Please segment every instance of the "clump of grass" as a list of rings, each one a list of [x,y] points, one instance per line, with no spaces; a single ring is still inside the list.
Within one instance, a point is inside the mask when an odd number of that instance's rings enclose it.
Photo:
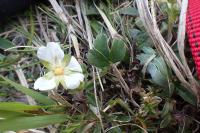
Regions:
[[[181,24],[184,20],[179,19],[179,13],[180,11],[180,18],[184,17],[185,7],[180,8],[178,3],[174,1],[155,2],[142,0],[130,1],[96,1],[92,2],[87,0],[63,1],[49,0],[50,4],[48,7],[43,5],[32,10],[23,17],[19,17],[15,24],[8,25],[6,31],[1,33],[0,43],[5,45],[0,45],[1,50],[0,59],[0,81],[2,93],[0,93],[0,120],[0,131],[15,130],[13,131],[26,130],[34,131],[31,128],[46,132],[65,132],[69,133],[78,132],[105,132],[103,133],[112,132],[166,132],[186,132],[192,129],[194,132],[198,130],[199,124],[198,117],[199,113],[196,106],[198,101],[198,84],[190,70],[193,70],[192,62],[186,62],[186,59],[191,59],[191,56],[184,56],[183,38],[180,38],[180,33],[185,32],[184,25],[179,25],[179,31],[177,30],[178,19]],[[84,82],[75,90],[67,90],[60,86],[55,90],[50,92],[39,92],[32,90],[34,81],[46,71],[37,58],[36,53],[37,48],[51,41],[60,42],[62,48],[67,54],[75,56],[81,64],[84,72],[85,78]],[[177,50],[176,45],[181,46],[179,48],[180,58],[176,56]],[[177,31],[179,34],[178,39],[175,35]],[[176,14],[171,14],[172,11],[176,11]]]

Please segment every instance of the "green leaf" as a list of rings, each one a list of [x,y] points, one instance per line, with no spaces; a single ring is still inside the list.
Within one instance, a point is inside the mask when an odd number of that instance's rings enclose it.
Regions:
[[[4,49],[3,50],[13,47],[14,47],[13,43],[6,39],[2,38],[0,38],[0,49]]]
[[[141,65],[144,65],[149,59],[150,58],[154,55],[150,54],[146,54],[142,53],[136,56],[136,57],[140,62]]]
[[[130,29],[128,30],[133,40],[136,40],[139,33],[141,33],[141,31],[137,29],[133,28],[134,29]]]
[[[158,58],[154,58],[153,62],[157,67],[162,74],[167,77],[168,75],[168,69],[166,64],[163,58],[161,57],[156,57]]]
[[[0,110],[2,110],[6,111],[4,110],[9,111],[22,111],[29,110],[33,110],[38,109],[43,107],[41,106],[36,106],[28,105],[23,103],[15,102],[0,102]]]
[[[112,116],[115,116],[115,119],[114,120],[118,122],[130,122],[131,121],[131,117],[127,115],[123,114],[116,114]]]
[[[103,30],[103,26],[102,25],[99,21],[93,20],[91,20],[90,23],[92,29],[92,31],[93,29],[96,34],[104,32],[102,33],[105,33],[105,30]]]
[[[93,93],[88,93],[90,92],[86,93],[87,101],[87,103],[92,105],[95,106],[96,106],[95,97]]]
[[[121,129],[119,129],[121,128],[117,126],[113,128],[106,133],[122,133]],[[115,126],[114,124],[113,126]]]
[[[32,116],[32,114],[30,114],[22,112],[18,112],[5,110],[0,110],[0,118],[7,119],[12,119],[22,117]]]
[[[149,74],[150,72],[151,77],[153,82],[158,85],[166,88],[167,86],[168,88],[168,83],[166,75],[163,75],[159,69],[155,64],[151,63],[149,63],[147,70]]]
[[[144,46],[149,47],[153,47],[153,43],[151,39],[147,33],[143,31],[140,31],[139,34],[138,32],[135,38],[135,39],[137,43],[139,48],[143,48]],[[139,24],[142,24],[140,21]]]
[[[5,67],[9,67],[13,64],[14,64],[20,60],[22,58],[20,56],[15,54],[15,55],[10,54],[6,56],[2,55],[2,56],[0,60],[0,67],[5,68]]]
[[[137,59],[140,60],[140,64],[144,65],[149,59],[150,58],[154,55],[156,54],[155,50],[150,47],[143,46],[141,50],[145,53],[142,53],[136,56]]]
[[[88,57],[88,59],[89,63],[97,67],[102,68],[108,66],[109,66],[109,60],[108,58],[109,54],[108,41],[107,43],[108,39],[106,36],[107,35],[101,34],[97,35],[97,36],[94,42],[94,48],[90,50],[87,57]]]
[[[108,41],[107,43],[108,39],[105,34],[100,34],[98,35],[97,36],[94,42],[94,48],[101,53],[106,57],[110,56],[109,55]]]
[[[115,63],[122,60],[125,56],[126,52],[126,46],[123,40],[114,39],[112,45],[110,53],[109,51],[108,42],[107,44],[108,38],[103,34],[99,34],[96,39],[94,44],[94,48],[93,49],[89,51],[88,56],[87,55],[89,63],[97,67],[104,68],[102,67],[106,67],[110,65],[110,62]]]
[[[135,114],[134,113],[127,103],[125,103],[122,99],[118,98],[117,99],[111,100],[109,101],[109,105],[112,107],[118,104],[127,111],[131,113],[131,114]]]
[[[88,54],[87,56],[89,63],[95,66],[100,68],[104,67],[109,66],[109,61],[103,54],[98,51],[94,49],[91,49]]]
[[[126,15],[134,16],[138,16],[138,12],[136,8],[132,7],[127,7],[119,9],[119,14]]]
[[[153,48],[144,46],[143,48],[142,46],[142,51],[146,54],[152,54],[150,55],[155,54],[156,54],[155,50]]]
[[[71,124],[70,124],[66,127],[67,128],[62,131],[64,133],[75,133],[77,129],[79,129],[81,127],[81,123],[73,123]]]
[[[195,106],[197,101],[196,97],[194,96],[192,92],[189,91],[189,90],[182,87],[183,88],[178,88],[177,86],[176,90],[178,95],[182,98],[187,102]]]
[[[54,115],[49,115],[41,116],[25,117],[11,119],[1,120],[0,123],[0,131],[6,131],[11,130],[16,131],[24,129],[36,128],[43,127],[53,124],[61,123],[67,120],[68,116],[64,114],[58,114]]]
[[[162,112],[162,117],[166,116],[168,114],[173,111],[173,103],[168,101],[164,104],[164,106]]]
[[[0,61],[3,61],[6,57],[6,56],[0,53]]]
[[[126,46],[123,40],[114,39],[112,43],[112,45],[110,53],[110,60],[114,63],[119,62],[119,61],[123,60],[124,56],[125,58],[126,50]]]
[[[160,124],[160,128],[164,128],[168,126],[170,123],[172,119],[171,115],[170,114],[166,116],[165,116],[163,120],[162,120]]]
[[[152,55],[155,55],[155,51],[150,47],[145,47],[145,45],[142,49],[142,50],[144,53],[137,55],[137,59],[141,60],[140,61],[140,64],[145,65],[147,65],[147,70],[146,68],[147,73],[149,73],[151,75],[152,81],[156,84],[165,88],[171,88],[168,86],[170,86],[169,84],[170,74],[169,74],[167,66],[163,58],[161,57],[156,57]],[[147,64],[145,64],[149,61],[152,61]],[[172,90],[173,88],[169,91],[173,92]],[[171,87],[173,87],[172,84]],[[152,58],[153,57],[155,58]],[[150,59],[152,60],[149,60]]]
[[[20,91],[25,94],[30,96],[40,103],[46,105],[52,105],[57,103],[48,97],[43,95],[38,92],[34,91],[19,84],[10,80],[9,79],[4,77],[0,75],[0,79],[1,78],[6,82],[16,89],[16,90]]]
[[[87,8],[86,9],[86,13],[87,17],[89,15],[98,15],[99,14],[95,7],[93,5],[91,6],[87,6],[87,5],[86,3]]]
[[[144,23],[143,25],[142,21],[140,17],[137,17],[135,20],[135,24],[140,30],[144,31],[145,27],[144,29]],[[143,40],[146,40],[148,38],[143,38]],[[146,34],[147,36],[147,33]],[[142,37],[142,36],[141,35],[141,37]]]
[[[94,128],[93,133],[101,133],[101,125],[97,123],[96,123]]]

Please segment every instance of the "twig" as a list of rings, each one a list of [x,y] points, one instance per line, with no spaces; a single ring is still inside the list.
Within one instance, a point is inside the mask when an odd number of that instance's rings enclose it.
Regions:
[[[118,37],[122,38],[113,27],[105,14],[102,10],[95,5],[95,6],[103,19],[110,33],[112,38],[118,38]]]
[[[97,76],[97,77],[99,81],[100,86],[103,92],[104,90],[104,89],[101,79],[98,68],[96,68]]]
[[[69,22],[69,21],[65,15],[62,9],[59,5],[57,1],[55,0],[49,0],[49,1],[57,14],[62,21],[67,25],[69,34],[69,39],[71,39],[73,43],[75,49],[76,55],[79,61],[79,62],[83,62],[79,59],[81,59],[80,57],[80,53],[78,41],[76,36],[75,35],[75,31],[73,27]]]
[[[94,87],[93,85],[94,88],[95,100],[97,108],[97,114],[96,115],[98,116],[102,129],[103,133],[105,133],[103,123],[100,112],[100,107],[99,106],[97,92],[96,85],[96,81],[95,76],[96,78],[95,74],[95,70],[93,66],[92,65],[93,75],[93,79]]]
[[[129,92],[131,91],[129,87],[122,76],[120,71],[118,69],[116,65],[114,64],[113,63],[112,67],[121,85],[124,89],[124,90],[126,93],[127,94],[128,94],[131,99],[131,101],[135,107],[140,107],[137,103],[132,97],[132,93]]]
[[[29,87],[26,79],[24,73],[20,67],[19,63],[17,66],[15,64],[14,67],[16,70],[15,71],[19,79],[21,84],[23,85],[21,86],[24,86],[28,88]],[[30,105],[36,105],[36,104],[35,100],[31,97],[27,95],[26,96],[27,100]]]
[[[82,28],[84,27],[83,22],[83,20],[81,14],[80,1],[81,0],[76,0],[76,6],[75,4],[76,9],[79,22],[79,23]]]
[[[46,43],[49,42],[50,42],[50,40],[48,36],[42,23],[42,18],[40,13],[39,13],[37,8],[36,7],[37,18],[40,28],[46,42]]]

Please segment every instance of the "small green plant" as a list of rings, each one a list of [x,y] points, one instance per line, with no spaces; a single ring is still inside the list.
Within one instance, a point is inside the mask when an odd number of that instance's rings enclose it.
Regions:
[[[9,131],[36,131],[38,130],[46,132],[71,133],[139,133],[169,132],[171,133],[178,132],[188,132],[188,133],[199,128],[199,112],[196,106],[198,101],[191,91],[182,84],[190,80],[186,77],[184,82],[180,81],[170,62],[175,62],[177,68],[183,71],[182,66],[178,65],[178,56],[176,60],[167,60],[162,50],[169,49],[178,55],[176,40],[176,36],[178,17],[181,8],[176,0],[164,0],[150,1],[146,0],[126,1],[113,1],[109,0],[103,1],[96,0],[92,2],[88,0],[64,1],[48,0],[51,2],[53,9],[45,6],[39,7],[35,12],[31,11],[27,14],[30,16],[19,17],[20,23],[16,22],[14,26],[4,27],[13,29],[0,34],[0,132]],[[189,66],[195,77],[196,73],[188,48],[185,51]],[[150,21],[143,21],[146,12],[151,14],[145,18],[155,17],[154,24],[148,25]],[[139,10],[139,6],[146,6],[144,13]],[[162,35],[162,43],[158,42]],[[161,33],[158,37],[157,31]],[[163,45],[166,39],[167,44]],[[153,8],[148,11],[148,7]],[[157,32],[151,34],[154,30]],[[154,29],[158,26],[157,30]]]
[[[89,63],[95,66],[100,68],[107,67],[115,63],[123,60],[125,56],[126,52],[126,47],[125,42],[121,39],[113,39],[111,42],[111,47],[109,47],[109,41],[106,35],[102,34],[98,34],[94,42],[94,46],[93,49],[90,50],[87,57],[88,57],[88,59]]]

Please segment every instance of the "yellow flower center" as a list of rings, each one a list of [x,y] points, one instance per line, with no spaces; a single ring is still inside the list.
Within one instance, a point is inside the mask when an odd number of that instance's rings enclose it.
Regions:
[[[61,67],[57,67],[54,69],[54,73],[56,76],[60,75],[64,75],[64,68]]]

